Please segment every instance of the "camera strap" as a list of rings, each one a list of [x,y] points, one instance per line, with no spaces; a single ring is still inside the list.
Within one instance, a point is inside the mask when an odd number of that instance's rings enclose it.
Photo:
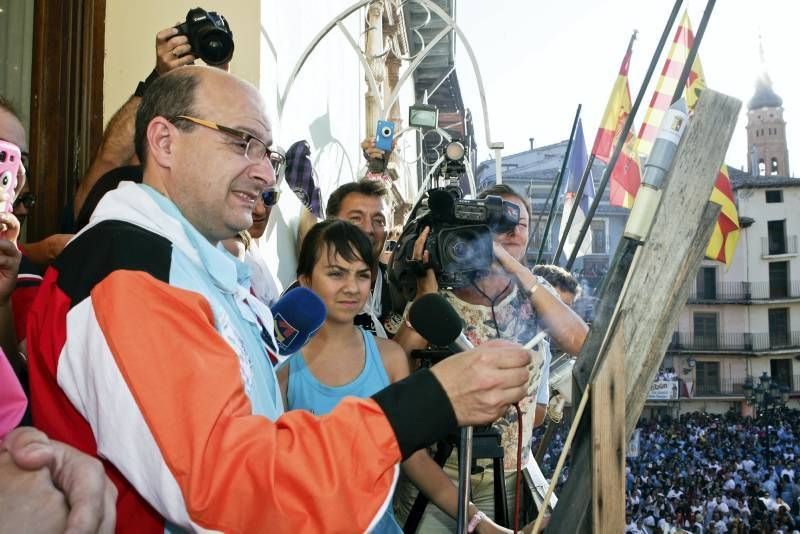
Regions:
[[[386,339],[388,336],[384,327],[380,320],[380,316],[382,312],[382,303],[383,275],[382,271],[378,269],[375,284],[367,300],[361,313],[365,313],[371,317],[375,330],[376,336]]]
[[[500,328],[497,321],[495,310],[495,306],[497,302],[506,292],[512,284],[513,280],[509,280],[508,284],[493,298],[491,297],[482,290],[480,288],[477,284],[474,279],[471,282],[476,291],[477,291],[485,298],[490,302],[490,308],[495,329],[497,338],[501,338]]]

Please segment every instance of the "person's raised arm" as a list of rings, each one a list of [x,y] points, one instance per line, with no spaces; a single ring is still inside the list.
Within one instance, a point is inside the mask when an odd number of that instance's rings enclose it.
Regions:
[[[16,241],[19,234],[19,222],[12,213],[0,213],[0,346],[17,374],[24,368],[25,362],[19,351],[18,342],[15,331],[11,295],[15,288],[21,259],[21,255],[17,247]],[[1,194],[7,196],[6,192]]]
[[[541,286],[537,277],[527,268],[509,254],[502,246],[495,242],[494,247],[495,258],[504,270],[515,277],[521,289],[527,293],[539,316],[547,328],[551,336],[562,350],[573,355],[578,354],[586,338],[588,327],[582,319],[570,308],[564,304],[555,292]]]
[[[90,190],[101,177],[112,169],[135,162],[134,137],[135,119],[141,100],[141,94],[133,94],[112,117],[107,126],[99,149],[86,174],[79,184],[74,198],[73,213],[77,216],[81,209]],[[185,35],[178,35],[178,30],[173,26],[156,33],[156,65],[153,71],[143,83],[142,91],[155,78],[181,66],[191,64],[196,58],[190,52],[191,48]]]

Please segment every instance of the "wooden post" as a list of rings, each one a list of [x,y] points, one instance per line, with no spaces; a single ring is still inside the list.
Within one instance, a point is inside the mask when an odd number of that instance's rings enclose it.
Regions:
[[[625,380],[624,363],[625,353],[622,336],[618,336],[613,339],[605,360],[593,382],[591,409],[592,433],[592,516],[593,533],[621,532],[625,531],[625,454],[627,441],[625,434]],[[620,328],[624,328],[624,320],[619,322]]]
[[[717,208],[708,206],[708,201],[734,129],[740,106],[740,101],[706,89],[697,104],[696,111],[677,152],[650,235],[644,245],[637,251],[619,304],[607,331],[592,333],[604,340],[595,354],[582,353],[576,369],[591,370],[590,422],[582,421],[576,434],[570,475],[549,524],[552,532],[619,532],[624,518],[624,485],[620,479],[620,454],[624,455],[624,440],[619,444],[619,437],[630,437],[640,415],[651,384],[669,341],[710,237]],[[626,390],[624,412],[620,414],[620,402],[614,390],[621,387]],[[604,443],[603,432],[613,441]],[[605,424],[614,426],[601,431]],[[624,371],[620,369],[621,355]]]

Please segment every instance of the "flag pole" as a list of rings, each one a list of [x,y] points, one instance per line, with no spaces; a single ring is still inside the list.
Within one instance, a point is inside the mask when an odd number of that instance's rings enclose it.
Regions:
[[[557,172],[554,178],[547,196],[541,210],[538,215],[532,230],[531,236],[534,237],[536,236],[542,219],[552,197],[560,178],[560,173]],[[527,262],[527,256],[530,246],[534,239],[529,238],[525,253],[525,257]],[[533,203],[531,198],[531,209],[533,209]],[[531,179],[531,188],[533,185],[533,179]]]
[[[558,202],[558,197],[566,170],[579,119],[582,107],[582,104],[579,104],[576,110],[569,139],[555,188],[556,193],[550,206],[550,210],[540,244],[535,264],[539,264],[543,255],[544,247],[547,242],[555,212],[555,208]]]
[[[553,259],[552,264],[557,265],[559,264],[559,260],[566,242],[570,230],[582,197],[595,157],[593,153],[589,158],[580,181],[579,186],[575,195],[575,200],[572,206],[566,223],[562,226],[564,229],[557,250]]]
[[[574,248],[565,267],[567,271],[571,270],[594,215],[605,191],[612,172],[632,125],[633,121],[664,47],[679,12],[682,0],[676,0],[652,58],[649,66],[632,107],[617,141],[608,164],[605,169],[594,200],[591,205],[576,241]],[[632,47],[637,32],[635,30],[628,47]]]
[[[691,47],[671,100],[673,104],[679,100],[682,96],[699,49],[702,40],[712,12],[715,6],[716,0],[708,0],[707,5],[700,22]]]

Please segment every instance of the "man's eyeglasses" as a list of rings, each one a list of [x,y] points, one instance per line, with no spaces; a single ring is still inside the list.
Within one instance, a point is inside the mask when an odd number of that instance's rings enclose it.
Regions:
[[[244,155],[250,161],[255,163],[260,162],[263,158],[268,158],[274,170],[277,172],[281,164],[284,162],[285,158],[282,154],[269,148],[265,142],[247,132],[240,130],[224,126],[218,124],[207,120],[184,115],[176,116],[172,121],[179,120],[185,120],[212,129],[216,130],[241,140],[244,144]]]
[[[14,207],[17,207],[20,203],[28,210],[32,209],[35,205],[36,201],[36,197],[34,193],[27,192],[20,195],[13,203]]]

